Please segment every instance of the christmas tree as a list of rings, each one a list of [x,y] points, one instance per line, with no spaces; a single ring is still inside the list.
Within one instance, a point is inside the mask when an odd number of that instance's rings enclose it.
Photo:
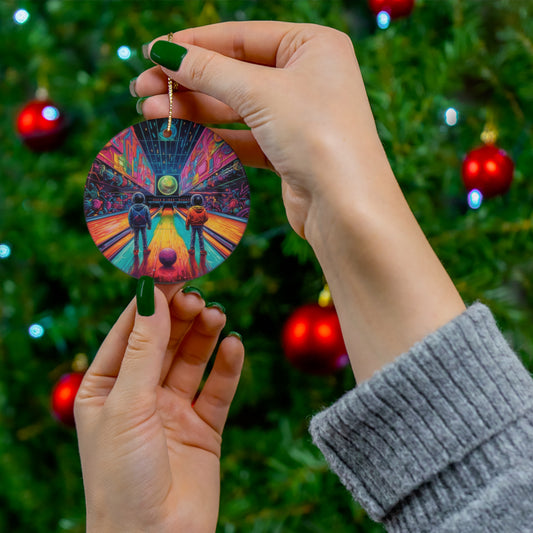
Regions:
[[[0,517],[0,531],[24,532],[85,531],[85,509],[75,431],[52,417],[50,395],[61,376],[70,371],[75,354],[84,353],[91,360],[110,327],[135,292],[136,281],[112,266],[97,250],[87,230],[83,213],[83,191],[90,165],[103,145],[121,130],[141,120],[128,90],[128,81],[152,64],[141,57],[141,44],[178,29],[228,20],[272,19],[325,24],[349,33],[353,41],[382,140],[406,199],[467,304],[479,300],[490,306],[509,341],[528,367],[533,370],[532,216],[527,199],[533,190],[528,174],[533,165],[533,85],[529,79],[533,60],[533,0],[417,0],[411,14],[390,20],[371,11],[367,0],[294,1],[212,0],[141,2],[5,0],[0,4],[2,51],[0,70],[2,82],[2,178],[0,182]],[[292,311],[318,298],[325,281],[308,245],[291,231],[284,212],[277,175],[247,168],[251,191],[250,221],[242,242],[226,263],[193,283],[210,299],[224,303],[228,313],[227,329],[242,332],[248,357],[224,435],[219,532],[383,532],[350,497],[311,442],[307,429],[309,417],[355,385],[349,368],[327,375],[309,375],[292,366],[283,355],[280,332]],[[460,171],[465,155],[481,145],[481,132],[498,133],[496,142],[514,162],[514,176],[507,193],[468,202]],[[41,132],[31,117],[17,121],[23,108],[45,94],[48,131]]]

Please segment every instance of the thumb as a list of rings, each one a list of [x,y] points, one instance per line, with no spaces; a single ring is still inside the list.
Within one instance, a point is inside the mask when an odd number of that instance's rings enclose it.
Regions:
[[[262,87],[269,86],[265,82],[264,76],[268,70],[263,66],[252,64],[225,56],[217,52],[187,43],[183,46],[164,40],[159,40],[154,42],[150,50],[150,59],[161,66],[164,73],[181,85],[193,91],[197,91],[211,96],[228,105],[243,118],[250,115],[253,111],[247,108],[254,100],[251,96],[257,97]]]
[[[128,342],[114,388],[122,392],[152,392],[158,384],[160,379],[164,357],[170,336],[170,314],[167,299],[163,292],[154,287],[154,278],[144,276],[139,279],[136,298],[137,308],[134,325],[129,337]]]

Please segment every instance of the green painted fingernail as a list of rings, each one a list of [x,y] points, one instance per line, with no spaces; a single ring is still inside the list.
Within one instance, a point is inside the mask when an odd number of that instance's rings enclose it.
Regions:
[[[216,308],[220,310],[221,312],[225,314],[226,312],[226,311],[225,307],[221,304],[217,302],[210,302],[206,304],[206,308]]]
[[[138,99],[136,105],[136,110],[139,115],[143,115],[142,107],[144,102],[147,98],[145,97]]]
[[[135,77],[131,79],[129,83],[129,91],[131,95],[131,96],[139,98],[138,97],[138,93],[137,95],[135,86],[137,78],[137,77]]]
[[[137,286],[136,299],[137,297],[137,309],[140,316],[151,316],[155,313],[154,290],[154,279],[149,276],[142,276],[139,280]]]
[[[184,294],[188,294],[190,293],[195,294],[199,296],[203,299],[204,299],[204,296],[201,290],[195,287],[191,286],[187,286],[182,289],[182,291]]]
[[[187,53],[187,49],[172,42],[161,40],[155,42],[150,51],[150,59],[156,63],[170,70],[174,71],[178,70],[184,58]]]
[[[242,342],[242,339],[243,341],[242,335],[235,331],[232,331],[228,333],[227,337],[233,336],[237,338]]]

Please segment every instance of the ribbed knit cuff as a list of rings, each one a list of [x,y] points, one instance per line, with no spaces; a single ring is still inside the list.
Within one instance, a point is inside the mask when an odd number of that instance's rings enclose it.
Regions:
[[[413,347],[367,381],[346,394],[332,406],[312,418],[310,429],[314,441],[324,454],[332,469],[374,520],[390,522],[391,530],[412,531],[430,530],[432,515],[451,513],[460,498],[470,496],[504,468],[509,468],[506,447],[531,449],[531,422],[524,415],[533,410],[533,383],[530,376],[500,333],[488,308],[478,303]],[[513,425],[513,440],[504,430]]]

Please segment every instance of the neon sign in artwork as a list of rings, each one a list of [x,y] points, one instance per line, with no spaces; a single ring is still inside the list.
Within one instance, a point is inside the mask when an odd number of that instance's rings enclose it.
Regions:
[[[185,193],[196,187],[207,178],[235,159],[236,155],[230,147],[215,133],[208,129],[205,129],[191,152],[187,162],[184,166],[180,176],[180,190]]]
[[[153,194],[155,193],[155,178],[147,158],[138,139],[132,129],[128,128],[112,139],[107,143],[98,155],[98,159],[106,163],[138,185],[147,191]]]

